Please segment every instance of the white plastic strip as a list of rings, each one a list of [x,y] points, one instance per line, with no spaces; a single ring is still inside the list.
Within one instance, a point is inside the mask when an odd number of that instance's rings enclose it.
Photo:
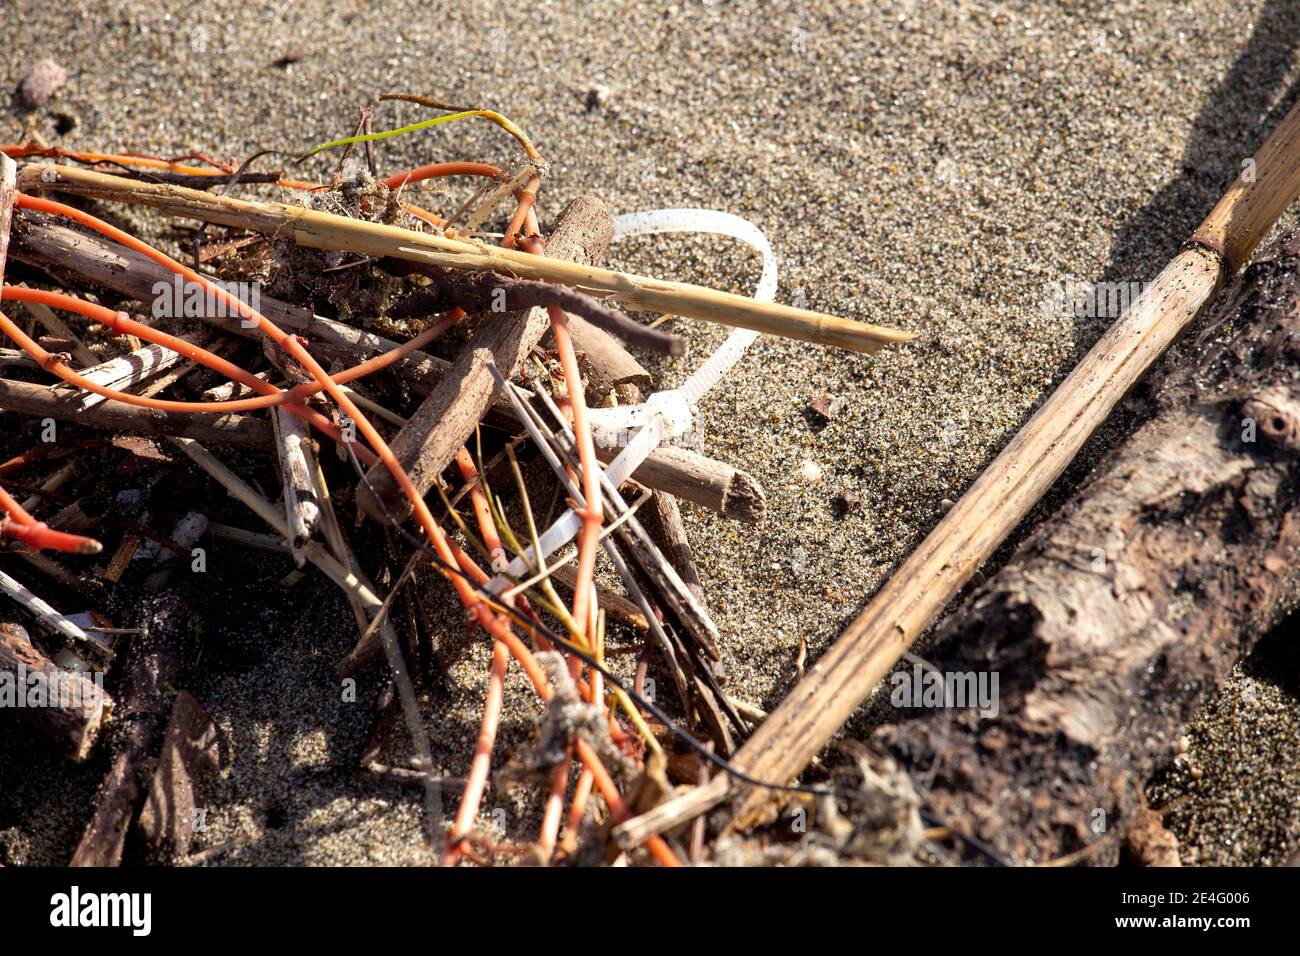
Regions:
[[[693,419],[692,407],[732,369],[759,334],[749,329],[734,329],[715,352],[678,388],[652,394],[643,404],[612,409],[588,409],[594,438],[606,448],[622,443],[632,428],[637,430],[606,469],[606,476],[615,488],[628,478],[666,437],[675,437],[689,430]],[[720,235],[744,241],[760,253],[764,263],[753,297],[756,301],[773,302],[778,284],[778,261],[766,236],[754,223],[733,214],[707,209],[681,208],[655,210],[617,216],[614,220],[614,240],[647,234],[688,233]],[[582,526],[581,519],[570,509],[541,535],[539,542],[546,557],[576,537]],[[488,589],[498,594],[512,585],[512,579],[522,579],[536,563],[530,546],[523,557],[516,557],[505,571],[489,582]]]

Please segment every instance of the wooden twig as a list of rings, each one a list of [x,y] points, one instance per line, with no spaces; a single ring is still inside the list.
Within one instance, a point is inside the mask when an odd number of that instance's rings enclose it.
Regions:
[[[121,746],[100,789],[97,807],[72,858],[71,865],[106,867],[120,865],[128,830],[144,795],[155,752],[169,708],[172,685],[180,671],[181,655],[174,645],[190,618],[187,606],[170,592],[150,598],[140,625],[148,628],[149,639],[131,642],[129,667],[119,696],[122,719]]]
[[[317,498],[314,478],[315,468],[314,463],[315,455],[307,424],[278,406],[272,409],[272,422],[282,482],[283,500],[289,533],[288,541],[296,564],[301,568],[306,560],[301,548],[312,536],[321,518],[321,510]]]
[[[639,388],[649,386],[651,377],[649,373],[612,335],[576,316],[569,316],[568,323],[575,350],[585,355],[585,363],[589,376],[587,391],[589,395],[602,395],[619,386],[635,386]]]
[[[1250,256],[1261,236],[1300,192],[1300,109],[1297,105],[1257,153],[1249,172],[1239,179],[1194,236],[1193,241],[1125,311],[831,647],[738,752],[733,763],[759,780],[787,781],[802,770],[1053,483],[1124,395]],[[714,781],[624,826],[623,835],[643,836],[717,804],[730,790],[724,773]],[[757,805],[762,795],[753,792],[741,812]]]
[[[0,154],[0,285],[3,284],[10,240],[14,209],[17,195],[16,180],[17,169],[15,161],[7,155]]]
[[[54,391],[44,386],[0,378],[0,408],[43,418],[49,418],[126,434],[187,437],[207,443],[250,448],[269,448],[272,438],[270,426],[265,422],[248,415],[212,415],[157,411],[110,401],[86,410],[78,408],[76,394]]]
[[[7,684],[9,693],[15,696],[5,704],[6,708],[15,708],[19,717],[54,742],[65,756],[79,763],[88,757],[114,705],[113,699],[100,685],[83,675],[61,669],[31,644],[20,625],[0,623],[0,686]],[[19,696],[27,698],[34,676],[43,684],[45,697],[37,706],[19,705]]]
[[[620,310],[610,307],[575,289],[542,281],[521,279],[480,272],[467,272],[401,262],[396,264],[395,273],[412,272],[424,275],[433,281],[411,293],[385,313],[392,319],[409,319],[441,314],[458,307],[471,314],[507,310],[520,312],[533,307],[557,307],[569,314],[582,317],[586,323],[616,337],[631,346],[676,356],[684,352],[684,344],[680,338],[642,324]]]
[[[632,477],[640,483],[710,509],[728,518],[753,523],[762,522],[766,507],[766,495],[761,485],[747,473],[728,464],[711,459],[687,449],[673,446],[660,446],[634,471]],[[605,464],[612,461],[622,449],[614,448],[608,449],[597,446],[597,455]]]
[[[23,304],[27,310],[49,334],[68,343],[68,348],[78,363],[84,367],[94,367],[100,363],[98,356],[88,348],[72,328],[50,308],[42,303],[29,302]]]
[[[426,399],[390,443],[393,453],[406,469],[420,494],[425,494],[478,426],[490,406],[496,389],[488,365],[513,372],[551,326],[546,308],[531,308],[524,312],[496,316],[480,329]],[[612,219],[602,202],[588,196],[572,200],[561,213],[547,248],[549,256],[594,262],[602,258],[613,233]],[[412,508],[385,465],[379,464],[368,471],[367,482],[357,489],[358,504],[373,518],[382,521],[387,513],[402,519]]]
[[[183,691],[177,694],[163,738],[161,753],[139,816],[138,828],[151,859],[160,864],[188,858],[196,822],[196,811],[210,794],[221,765],[220,735],[212,719],[190,693]]]
[[[84,368],[79,374],[101,386],[120,391],[125,391],[150,379],[181,361],[182,355],[160,345],[150,343],[130,353]],[[74,405],[81,410],[87,410],[109,400],[106,396],[88,391],[61,389],[61,393],[72,395]],[[183,340],[195,345],[199,345],[199,340],[192,336],[180,336]]]
[[[0,592],[20,605],[42,625],[75,643],[78,647],[91,650],[97,660],[112,660],[114,654],[106,645],[89,637],[79,626],[6,573],[0,571]]]
[[[292,237],[301,246],[339,251],[354,251],[377,257],[388,256],[450,268],[483,271],[570,285],[591,293],[617,296],[628,308],[668,313],[871,354],[887,344],[907,342],[916,336],[895,330],[677,282],[660,280],[427,234],[280,203],[244,201],[168,185],[128,180],[93,171],[47,163],[31,164],[19,172],[20,189],[27,192],[55,191],[102,199],[148,205],[177,217],[192,218]]]

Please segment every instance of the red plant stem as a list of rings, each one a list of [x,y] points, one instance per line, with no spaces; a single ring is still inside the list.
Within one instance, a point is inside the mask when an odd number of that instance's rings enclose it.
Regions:
[[[494,643],[489,673],[488,686],[479,733],[457,816],[447,838],[447,845],[442,861],[443,866],[453,866],[462,856],[461,842],[472,830],[486,785],[503,702],[504,682],[510,655],[507,646],[497,639]]]
[[[527,182],[520,196],[515,213],[506,231],[502,244],[506,248],[515,248],[518,234],[526,221],[530,222],[530,231],[536,233],[535,219],[532,219],[532,212],[540,182],[540,174],[534,173]]]
[[[566,759],[556,767],[552,777],[551,786],[544,808],[543,817],[539,833],[538,846],[543,862],[549,862],[554,852],[564,807],[564,799],[566,791],[570,764],[572,757],[572,746],[566,752]]]
[[[46,549],[79,554],[97,554],[103,549],[99,541],[86,537],[52,530],[43,522],[38,521],[28,512],[4,488],[0,486],[0,507],[7,515],[0,523],[0,536],[6,537],[21,541],[34,550]]]
[[[423,181],[434,178],[464,175],[495,178],[500,176],[502,172],[499,168],[488,164],[469,162],[444,162],[425,165],[387,177],[380,182],[391,189],[397,189],[409,184]]]
[[[594,776],[590,770],[584,768],[575,786],[574,793],[566,824],[566,831],[562,846],[566,854],[571,854],[576,850],[579,830],[584,816],[594,781]]]

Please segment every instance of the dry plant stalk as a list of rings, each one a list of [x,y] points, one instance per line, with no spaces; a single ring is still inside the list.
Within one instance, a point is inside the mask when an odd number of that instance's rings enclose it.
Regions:
[[[747,297],[691,285],[566,262],[507,249],[426,234],[281,203],[239,200],[166,184],[147,183],[83,169],[45,163],[26,166],[19,176],[22,191],[33,193],[52,190],[82,196],[151,206],[174,216],[197,219],[266,233],[292,236],[298,245],[328,250],[357,252],[376,257],[390,257],[456,269],[497,272],[502,275],[567,284],[593,295],[615,296],[630,309],[667,313],[870,354],[889,344],[911,341],[913,334],[774,303],[761,303]]]

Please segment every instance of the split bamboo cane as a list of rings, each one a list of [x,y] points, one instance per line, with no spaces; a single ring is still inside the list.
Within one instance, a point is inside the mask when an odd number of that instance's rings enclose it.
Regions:
[[[1259,242],[1300,192],[1300,107],[1294,107],[1177,256],[1119,318],[865,608],[734,757],[733,766],[755,779],[783,782],[800,774],[973,574],[1051,486],[1132,385],[1250,257]],[[725,799],[735,788],[725,773],[710,783],[616,827],[615,836],[625,845],[633,845],[705,811]],[[749,789],[737,810],[740,817],[757,806],[762,792]]]
[[[352,251],[378,257],[387,256],[444,267],[560,283],[597,296],[613,296],[631,309],[662,312],[870,354],[887,344],[910,341],[914,334],[773,303],[759,303],[747,297],[677,282],[656,279],[524,253],[520,251],[427,234],[276,202],[246,201],[172,185],[139,181],[79,168],[43,163],[26,166],[19,173],[20,190],[30,193],[52,190],[80,196],[152,206],[173,216],[191,218],[273,234],[291,235],[299,245],[337,251]]]

